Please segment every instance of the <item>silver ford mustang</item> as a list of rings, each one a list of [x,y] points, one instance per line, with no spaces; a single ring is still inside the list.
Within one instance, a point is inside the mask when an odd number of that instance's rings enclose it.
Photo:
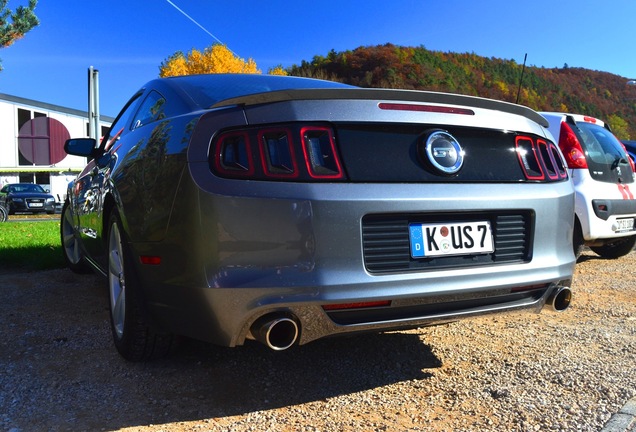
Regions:
[[[112,331],[116,347],[124,358],[139,362],[169,353],[178,334],[226,346],[242,345],[246,339],[257,339],[276,351],[341,333],[406,329],[444,323],[471,316],[517,310],[540,311],[546,303],[561,311],[569,306],[575,259],[572,250],[574,196],[561,153],[552,141],[545,120],[529,108],[493,100],[442,93],[381,89],[363,89],[332,82],[290,77],[255,75],[203,75],[151,80],[125,106],[100,144],[88,138],[68,140],[64,149],[70,154],[90,157],[87,167],[69,186],[62,216],[61,237],[67,265],[76,272],[93,269],[108,278]]]

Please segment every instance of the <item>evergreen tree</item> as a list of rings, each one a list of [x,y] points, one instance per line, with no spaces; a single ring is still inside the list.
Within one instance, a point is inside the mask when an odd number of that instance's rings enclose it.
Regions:
[[[10,46],[17,40],[23,37],[30,30],[39,25],[39,21],[34,12],[35,8],[37,4],[37,0],[29,0],[28,6],[19,6],[13,11],[7,7],[8,0],[0,0],[0,48],[4,48]],[[2,67],[0,63],[0,71]]]

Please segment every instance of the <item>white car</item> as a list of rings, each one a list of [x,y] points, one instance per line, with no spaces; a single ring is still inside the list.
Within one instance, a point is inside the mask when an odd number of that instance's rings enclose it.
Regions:
[[[574,254],[578,257],[584,244],[589,246],[592,251],[605,258],[618,258],[632,251],[636,242],[636,229],[634,223],[636,216],[636,191],[634,162],[628,155],[623,145],[614,135],[607,124],[594,117],[575,114],[541,112],[549,123],[549,129],[559,146],[565,158],[575,189],[575,221],[573,237]]]

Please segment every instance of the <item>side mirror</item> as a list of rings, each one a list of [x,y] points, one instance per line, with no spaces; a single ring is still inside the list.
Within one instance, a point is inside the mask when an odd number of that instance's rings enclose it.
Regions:
[[[76,139],[70,139],[66,141],[64,145],[64,149],[67,154],[72,155],[90,157],[94,157],[96,148],[96,140],[92,138],[80,138]]]

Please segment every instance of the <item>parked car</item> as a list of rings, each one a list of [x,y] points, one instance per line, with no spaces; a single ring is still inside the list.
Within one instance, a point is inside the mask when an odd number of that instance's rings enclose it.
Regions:
[[[480,98],[428,92],[357,88],[333,82],[293,77],[217,74],[151,80],[127,103],[100,144],[85,138],[66,141],[67,153],[89,157],[90,163],[69,186],[62,213],[61,236],[66,261],[72,270],[83,271],[87,265],[108,278],[112,332],[117,349],[124,358],[135,361],[161,356],[172,348],[175,334],[233,347],[255,338],[276,351],[331,335],[414,328],[447,322],[471,316],[515,310],[540,311],[546,303],[561,311],[570,304],[570,286],[575,262],[571,244],[574,204],[573,189],[557,147],[548,139],[546,119],[526,107]]]
[[[622,140],[622,142],[628,154],[632,160],[632,161],[636,161],[636,141],[632,140]]]
[[[17,213],[42,213],[53,214],[55,211],[55,198],[41,186],[37,184],[27,183],[14,183],[5,185],[0,190],[0,205],[4,206],[10,215]]]
[[[605,258],[617,258],[625,255],[632,251],[636,242],[636,228],[633,221],[636,216],[636,206],[634,180],[634,161],[630,158],[621,142],[615,137],[606,123],[599,119],[589,116],[561,113],[541,113],[549,122],[549,128],[565,157],[575,188],[575,209],[576,217],[573,235],[573,244],[575,255],[579,255],[583,246],[588,245],[592,251]]]

